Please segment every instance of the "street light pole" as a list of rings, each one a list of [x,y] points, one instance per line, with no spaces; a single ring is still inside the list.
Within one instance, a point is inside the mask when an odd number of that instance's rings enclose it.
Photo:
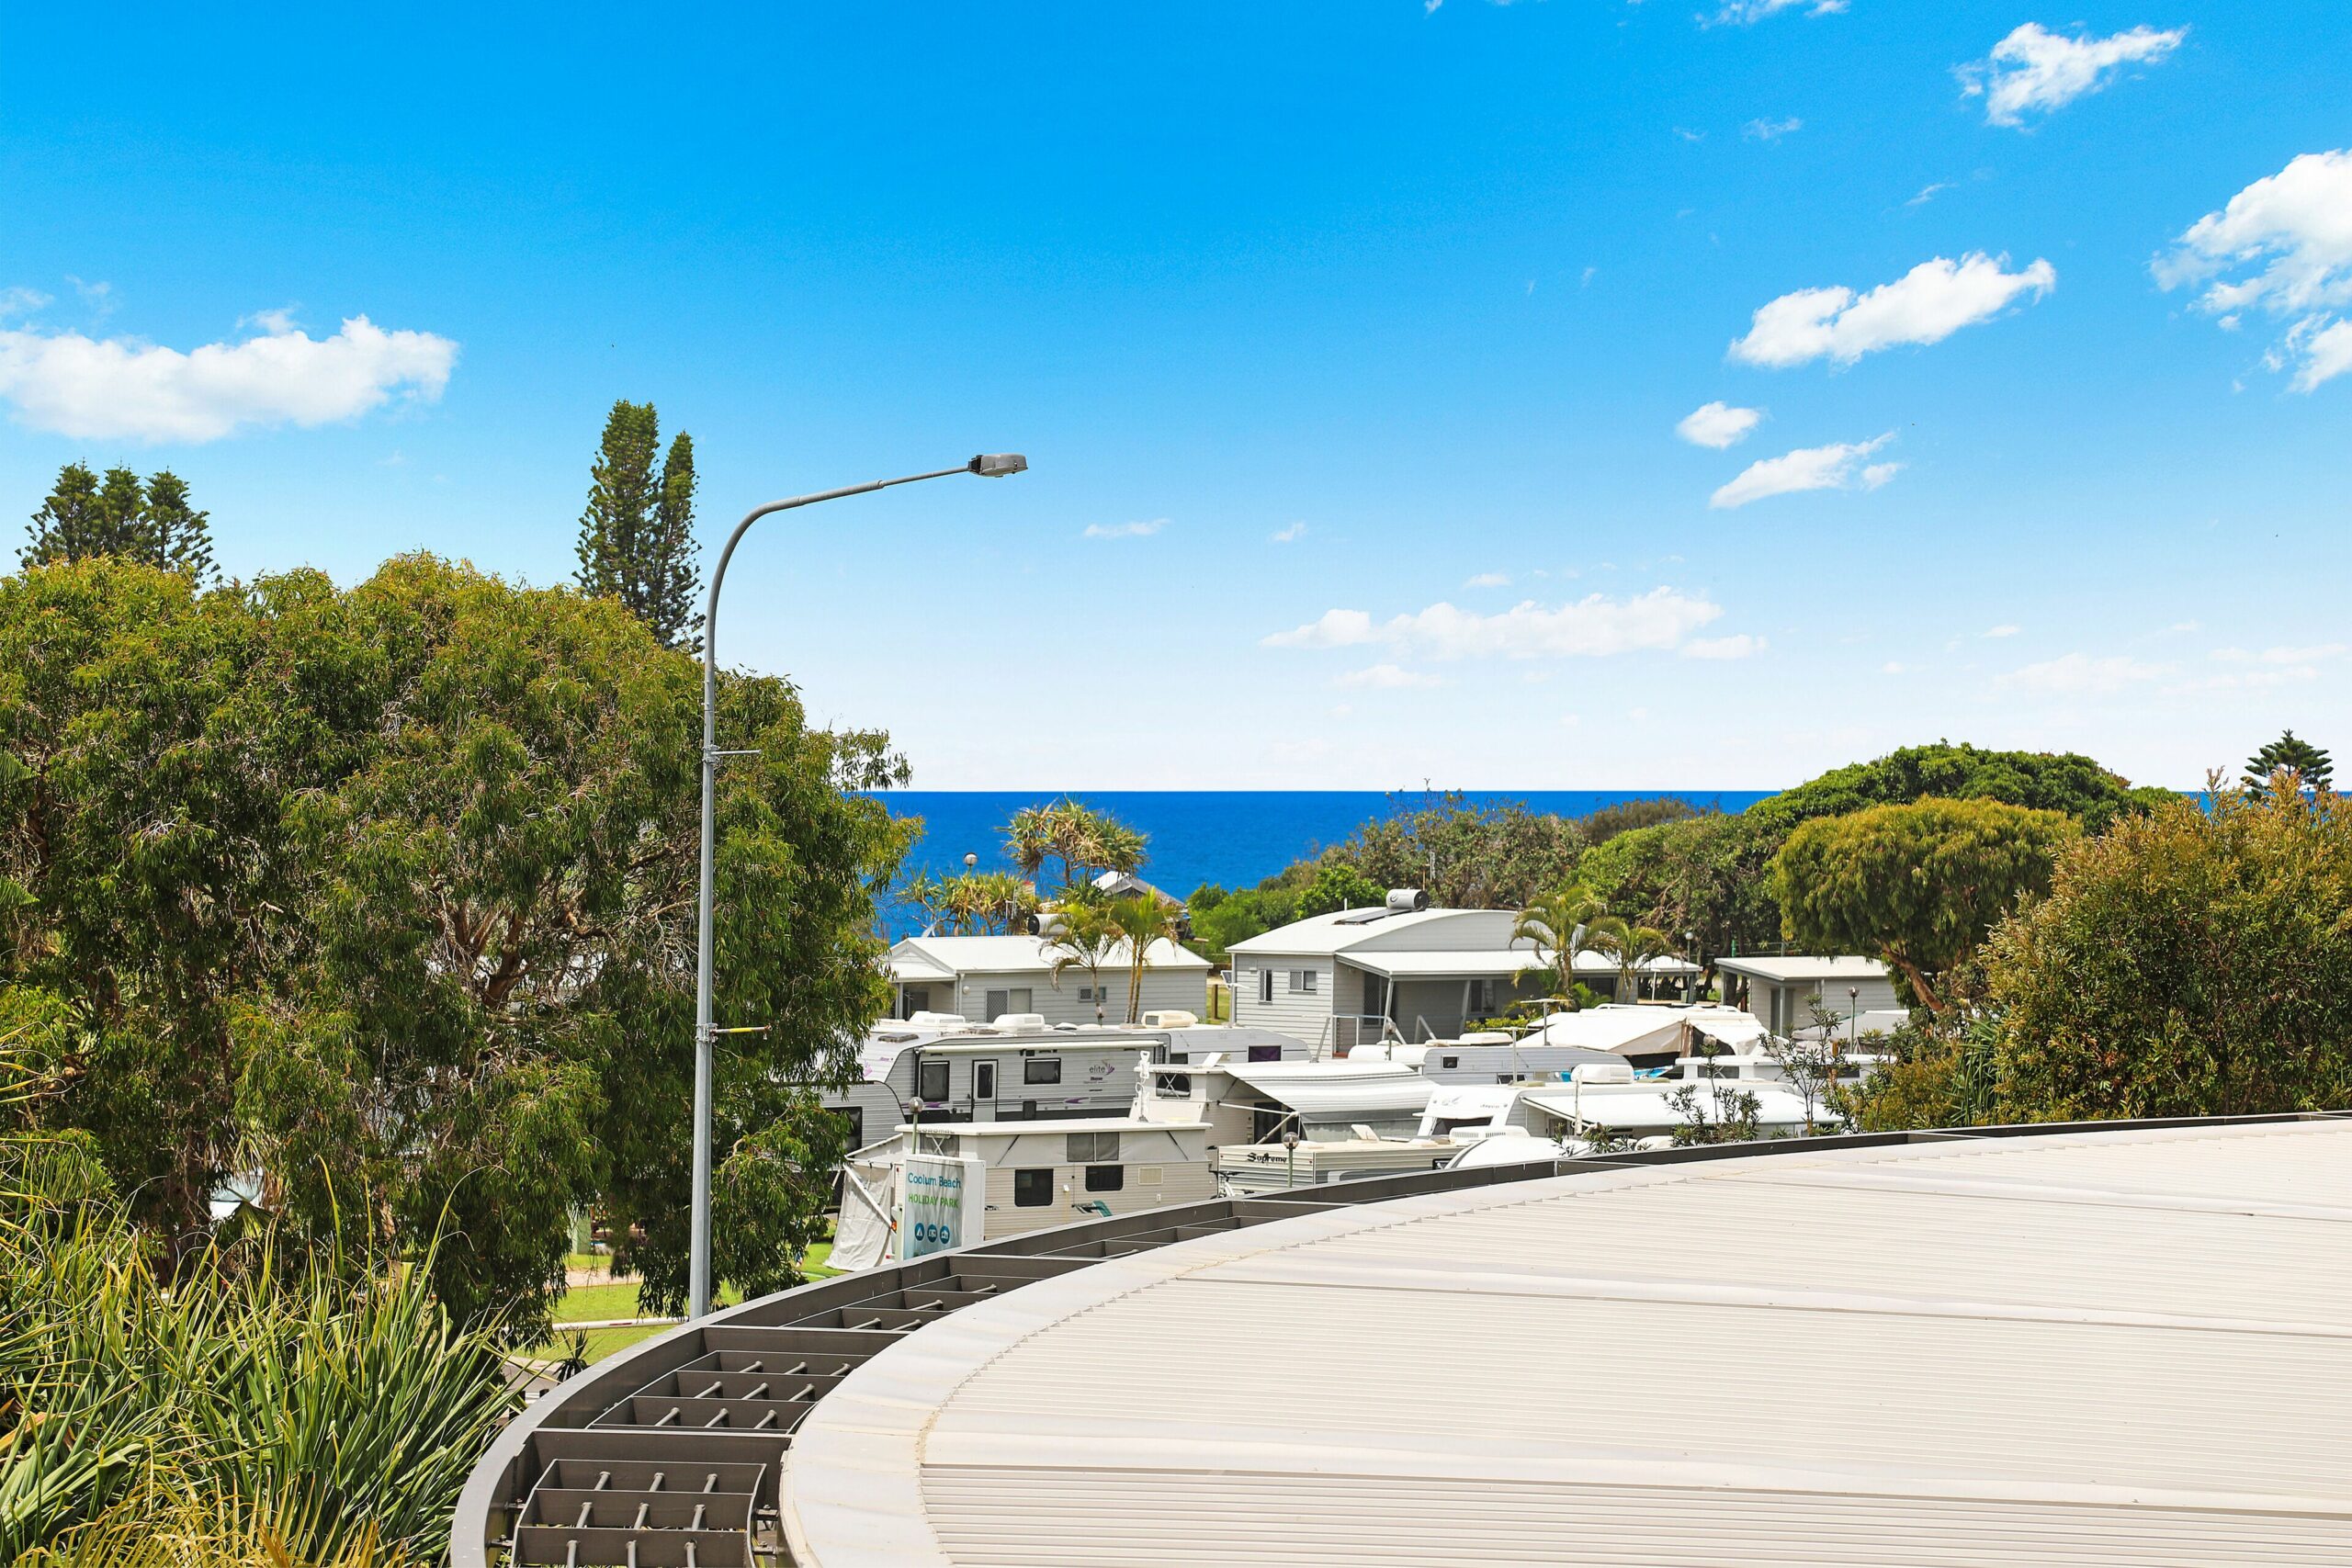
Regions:
[[[748,513],[729,536],[715,566],[708,589],[704,626],[704,673],[693,1143],[688,1314],[692,1319],[707,1315],[712,1303],[711,1204],[714,1030],[712,1007],[716,772],[722,756],[716,740],[716,648],[720,592],[729,561],[751,525],[771,513],[905,484],[962,473],[1002,478],[1026,469],[1025,458],[1016,454],[979,455],[959,467],[858,484],[770,502]]]

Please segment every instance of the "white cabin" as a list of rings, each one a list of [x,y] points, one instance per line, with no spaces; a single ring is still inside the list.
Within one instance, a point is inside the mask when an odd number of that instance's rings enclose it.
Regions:
[[[1360,1044],[1394,1039],[1414,1043],[1459,1036],[1469,1021],[1491,1018],[1555,990],[1557,977],[1545,953],[1526,939],[1515,938],[1516,911],[1427,908],[1413,902],[1417,896],[1400,889],[1387,905],[1317,916],[1231,944],[1235,1022],[1270,1028],[1319,1043],[1327,1054],[1345,1055]],[[1690,994],[1703,970],[1681,958],[1660,957],[1640,966],[1637,988]],[[1580,952],[1572,961],[1577,978],[1605,992],[1617,981],[1617,967],[1597,953]]]
[[[1878,960],[1857,956],[1781,955],[1724,957],[1715,961],[1722,999],[1757,1018],[1772,1034],[1785,1038],[1814,1029],[1815,1008],[1836,1020],[1851,1021],[1855,1015],[1901,1010],[1889,968]]]
[[[922,1012],[950,1013],[989,1021],[1004,1016],[1036,1016],[1046,1024],[1122,1024],[1128,1017],[1131,949],[1123,943],[1114,948],[1096,973],[1079,967],[1054,968],[1067,952],[1036,935],[907,937],[890,948],[886,963],[894,991],[894,1015],[908,1020]],[[1205,1013],[1210,962],[1162,938],[1145,948],[1141,1011]]]

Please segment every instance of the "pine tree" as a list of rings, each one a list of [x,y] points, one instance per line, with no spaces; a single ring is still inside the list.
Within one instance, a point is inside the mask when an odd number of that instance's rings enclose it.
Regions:
[[[159,564],[191,576],[200,587],[209,582],[215,572],[209,526],[209,513],[191,507],[186,482],[167,468],[153,475],[147,485],[146,519]]]
[[[111,468],[101,480],[85,464],[75,462],[62,468],[51,495],[33,517],[33,536],[19,555],[23,566],[102,555],[117,556],[188,574],[203,584],[214,572],[207,514],[191,507],[186,482],[166,469],[144,483],[130,468]]]
[[[691,439],[682,434],[673,443],[657,483],[652,468],[660,434],[654,406],[616,400],[606,422],[580,529],[578,585],[585,594],[614,597],[647,624],[667,646],[693,645],[701,620],[691,612],[698,580],[692,536],[694,474]]]
[[[33,536],[20,553],[20,564],[27,568],[52,561],[76,558],[105,552],[105,528],[96,477],[85,465],[76,462],[63,467],[49,497],[33,515]]]
[[[2246,763],[2243,783],[2251,793],[2258,795],[2265,793],[2272,774],[2280,768],[2294,769],[2305,789],[2318,790],[2329,788],[2332,781],[2332,759],[2329,753],[2287,730],[2277,739],[2265,745]]]
[[[673,646],[687,646],[699,653],[703,618],[695,606],[700,586],[694,540],[695,474],[691,436],[682,432],[673,441],[665,457],[656,509],[657,538],[649,612],[642,612],[659,637]]]

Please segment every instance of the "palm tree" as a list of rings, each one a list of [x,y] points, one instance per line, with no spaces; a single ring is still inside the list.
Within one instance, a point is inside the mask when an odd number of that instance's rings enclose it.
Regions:
[[[1178,904],[1160,896],[1146,893],[1119,897],[1103,906],[1109,924],[1127,948],[1130,964],[1127,1023],[1139,1022],[1143,979],[1153,943],[1162,940],[1174,943],[1178,938],[1182,910]]]
[[[1533,942],[1539,959],[1549,953],[1544,961],[1555,972],[1557,995],[1564,998],[1573,998],[1575,982],[1573,960],[1582,932],[1608,917],[1603,904],[1578,883],[1545,894],[1520,912],[1510,940]]]
[[[1611,915],[1596,922],[1587,934],[1587,946],[1617,963],[1618,976],[1613,996],[1620,1002],[1628,999],[1625,992],[1635,987],[1641,968],[1654,959],[1672,954],[1676,947],[1667,933],[1647,926],[1634,926]]]
[[[1060,906],[1053,915],[1054,925],[1044,950],[1051,954],[1050,983],[1058,990],[1063,974],[1072,968],[1082,969],[1089,976],[1094,998],[1097,1023],[1104,1021],[1103,991],[1099,974],[1123,941],[1120,930],[1113,923],[1107,906],[1098,901],[1078,899]]]
[[[1023,807],[1005,825],[1007,856],[1025,877],[1037,878],[1048,862],[1059,861],[1064,887],[1083,886],[1091,873],[1111,869],[1132,874],[1144,861],[1146,840],[1144,834],[1075,799],[1067,797],[1045,806]]]

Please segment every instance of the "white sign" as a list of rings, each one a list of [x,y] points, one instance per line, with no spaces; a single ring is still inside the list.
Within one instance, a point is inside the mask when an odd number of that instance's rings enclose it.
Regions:
[[[902,1261],[973,1244],[983,1239],[985,1203],[985,1167],[981,1162],[931,1155],[909,1155],[904,1163],[899,1255]]]

